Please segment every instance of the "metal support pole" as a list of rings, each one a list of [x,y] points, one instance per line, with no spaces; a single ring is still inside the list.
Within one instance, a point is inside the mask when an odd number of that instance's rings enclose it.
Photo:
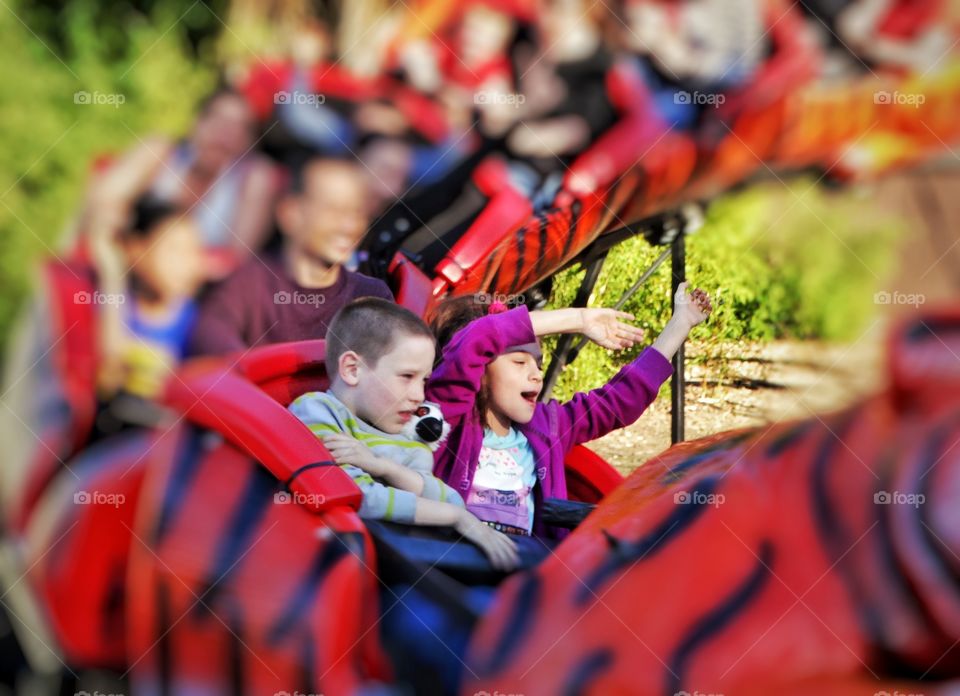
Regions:
[[[574,338],[573,334],[564,334],[559,337],[557,346],[553,357],[544,377],[544,385],[541,391],[541,400],[548,401],[564,366],[573,360],[576,354],[571,355],[571,350]],[[607,256],[607,251],[593,259],[587,265],[585,274],[577,294],[571,305],[573,307],[586,307],[590,296],[595,286]]]
[[[684,440],[685,436],[684,406],[685,374],[684,343],[682,344],[672,360],[673,372],[671,383],[671,442],[675,444]],[[680,284],[686,280],[685,271],[685,235],[681,232],[671,244],[672,278],[671,304]]]

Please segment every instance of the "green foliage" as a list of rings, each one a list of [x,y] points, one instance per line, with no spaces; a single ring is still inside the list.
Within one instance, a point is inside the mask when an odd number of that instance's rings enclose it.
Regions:
[[[38,261],[60,251],[69,222],[77,211],[93,159],[99,155],[122,152],[150,133],[182,134],[188,129],[196,102],[215,85],[216,73],[207,61],[198,63],[184,38],[186,20],[178,22],[179,13],[158,9],[150,17],[128,12],[118,24],[105,27],[90,3],[70,2],[57,17],[58,37],[44,36],[41,22],[37,29],[28,24],[35,7],[22,11],[20,4],[8,2],[0,14],[0,61],[4,66],[4,78],[0,82],[0,132],[4,133],[4,147],[0,152],[0,329],[4,344],[13,318],[26,295]],[[123,42],[101,42],[101,34],[122,32]],[[83,103],[82,93],[90,94],[90,103]]]
[[[714,299],[714,313],[708,322],[694,329],[690,338],[706,345],[707,353],[720,341],[792,338],[854,339],[868,324],[874,311],[873,295],[892,266],[898,228],[895,224],[864,215],[862,202],[855,200],[855,193],[831,194],[803,180],[795,182],[786,193],[780,186],[757,186],[717,200],[710,208],[705,226],[687,241],[687,276],[691,284],[705,288]],[[612,306],[664,249],[652,248],[639,236],[612,249],[588,306]],[[555,393],[560,399],[601,384],[640,352],[641,347],[615,355],[590,343],[561,375]],[[647,344],[654,339],[671,314],[669,258],[624,307],[647,332]],[[555,277],[551,307],[570,306],[583,276],[583,269],[572,268]],[[547,340],[545,347],[552,351],[556,341]]]
[[[0,57],[5,71],[0,86],[0,129],[5,135],[0,161],[0,351],[5,343],[11,322],[26,294],[38,261],[61,250],[68,224],[77,211],[93,158],[126,150],[148,133],[184,134],[188,129],[196,102],[216,84],[215,40],[222,31],[223,2],[197,4],[188,1],[114,0],[101,3],[8,0],[0,14]],[[773,338],[782,336],[844,338],[856,333],[870,311],[872,295],[891,260],[891,226],[862,219],[862,205],[855,207],[849,196],[831,197],[801,181],[786,197],[780,189],[754,188],[715,202],[705,227],[688,241],[688,274],[692,281],[708,289],[718,300],[714,317],[692,335],[702,341]],[[660,252],[636,238],[612,251],[590,305],[609,307]],[[559,394],[599,384],[636,352],[615,356],[590,345],[561,378]],[[626,304],[653,339],[669,315],[669,263]],[[572,301],[582,273],[575,269],[557,276],[553,304],[562,307]],[[103,103],[75,103],[82,92]]]

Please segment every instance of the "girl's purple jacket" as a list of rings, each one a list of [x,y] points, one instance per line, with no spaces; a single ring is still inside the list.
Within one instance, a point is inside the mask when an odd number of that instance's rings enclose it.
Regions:
[[[634,422],[655,398],[664,381],[673,373],[671,363],[655,349],[648,347],[632,362],[624,367],[603,387],[584,393],[578,393],[566,404],[554,400],[537,405],[532,419],[527,425],[514,424],[527,437],[534,454],[539,485],[534,490],[535,510],[534,532],[539,536],[555,536],[537,519],[543,498],[567,498],[563,459],[575,445],[593,440]],[[427,383],[426,398],[439,404],[451,428],[449,437],[435,456],[434,473],[466,497],[478,463],[484,428],[474,407],[486,366],[504,352],[507,347],[536,341],[528,310],[523,306],[498,314],[491,314],[476,320],[455,334],[443,352],[440,363]]]

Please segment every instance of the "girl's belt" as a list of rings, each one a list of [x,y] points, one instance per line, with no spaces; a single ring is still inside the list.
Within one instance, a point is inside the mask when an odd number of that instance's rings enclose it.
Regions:
[[[498,522],[481,520],[485,524],[493,528],[498,531],[505,533],[524,536],[530,536],[530,532],[528,530],[511,525]]]

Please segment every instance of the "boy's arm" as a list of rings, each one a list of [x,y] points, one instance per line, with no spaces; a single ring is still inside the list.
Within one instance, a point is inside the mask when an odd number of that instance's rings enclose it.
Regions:
[[[372,450],[347,432],[348,424],[342,420],[323,394],[314,392],[302,395],[292,402],[288,408],[316,436],[321,439],[333,459],[350,475],[361,490],[363,497],[360,512],[361,517],[386,520],[412,524],[418,496],[425,490],[425,478],[421,474],[374,454]],[[374,480],[375,476],[384,480],[385,484]]]
[[[318,427],[329,428],[329,426],[314,425],[310,428],[323,437],[324,444],[335,460],[341,464],[347,464],[357,467],[373,477],[380,479],[386,484],[398,489],[411,492],[416,496],[442,502],[448,502],[460,507],[464,506],[463,500],[457,492],[427,470],[400,464],[384,457],[378,456],[367,445],[347,434],[334,432],[321,433]],[[432,465],[432,455],[430,461]]]
[[[448,503],[418,497],[407,491],[403,491],[377,483],[368,476],[369,481],[362,485],[363,501],[359,513],[361,518],[378,519],[417,526],[437,526],[450,527],[465,538],[478,546],[489,559],[494,567],[504,570],[510,570],[516,567],[518,559],[515,543],[504,535],[485,525],[464,508]]]
[[[359,474],[355,478],[364,494],[363,503],[359,512],[362,518],[377,519],[419,526],[446,526],[454,528],[463,533],[459,528],[466,526],[465,516],[469,514],[464,508],[448,503],[421,498],[411,493],[378,483],[358,470]],[[344,469],[356,468],[348,465]]]
[[[401,490],[407,491],[419,496],[424,492],[425,478],[418,472],[383,457],[378,456],[364,443],[345,432],[329,432],[329,426],[307,424],[312,431],[323,439],[324,445],[338,464],[357,467],[371,476],[382,480],[388,485]],[[321,428],[328,431],[322,433]]]
[[[430,473],[416,470],[382,457],[374,457],[375,461],[369,468],[362,463],[356,464],[373,476],[383,479],[385,483],[399,489],[411,492],[419,497],[464,507],[464,503],[461,496],[456,491],[441,480]],[[358,443],[362,447],[366,447],[362,443]]]
[[[449,486],[441,479],[433,475],[434,457],[429,447],[423,446],[421,451],[404,462],[404,466],[417,474],[422,478],[422,489],[418,495],[422,498],[454,504],[460,507],[466,507],[459,493]]]
[[[413,493],[377,482],[368,474],[359,468],[349,465],[341,465],[346,472],[350,474],[361,490],[363,496],[361,506],[358,513],[361,518],[370,519],[378,519],[405,524],[418,524],[415,520],[419,498]]]
[[[527,307],[522,306],[497,314],[487,315],[476,320],[456,333],[444,350],[439,364],[431,376],[426,389],[426,398],[441,404],[445,418],[449,419],[463,416],[474,407],[486,366],[500,355],[509,346],[533,342],[536,338]]]
[[[420,494],[422,498],[453,504],[459,507],[464,507],[465,505],[463,500],[459,493],[440,479],[429,473],[422,472],[418,472],[423,480],[423,488]]]
[[[377,469],[379,473],[368,472],[383,479],[385,483],[396,488],[413,493],[414,495],[421,496],[424,490],[425,482],[424,478],[418,473],[383,457],[374,457],[378,462]],[[363,443],[357,443],[364,447]]]
[[[505,535],[484,524],[474,515],[464,508],[445,503],[419,498],[416,502],[416,512],[413,524],[418,525],[448,526],[481,549],[494,567],[503,570],[513,570],[519,562],[516,544]]]
[[[412,524],[420,526],[440,526],[455,527],[460,523],[465,510],[446,503],[421,498],[416,501],[416,509]]]

